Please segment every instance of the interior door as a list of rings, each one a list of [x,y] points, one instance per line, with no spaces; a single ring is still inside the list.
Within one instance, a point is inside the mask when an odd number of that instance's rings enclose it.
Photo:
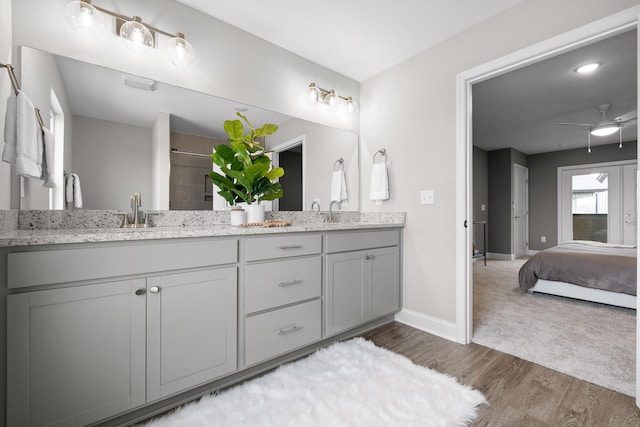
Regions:
[[[513,183],[514,187],[513,200],[513,244],[515,257],[518,258],[527,255],[528,249],[528,168],[515,164],[513,171]]]

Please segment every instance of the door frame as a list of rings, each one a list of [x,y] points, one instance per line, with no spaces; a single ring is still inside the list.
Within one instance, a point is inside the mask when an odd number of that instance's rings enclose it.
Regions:
[[[457,90],[456,99],[456,220],[458,225],[456,229],[456,340],[461,343],[470,343],[472,335],[472,311],[473,307],[472,292],[472,261],[470,248],[472,239],[469,222],[472,217],[472,178],[473,174],[472,167],[472,85],[522,67],[575,49],[632,29],[637,27],[640,14],[640,6],[633,7],[536,44],[460,73],[456,79]],[[636,403],[640,402],[640,364],[637,362],[637,384]],[[640,340],[637,340],[636,354],[640,353]],[[640,326],[640,315],[637,324]],[[640,173],[636,176],[640,181]],[[640,226],[637,232],[640,236]]]
[[[303,172],[302,177],[302,210],[304,211],[306,204],[306,183],[304,171],[307,169],[307,159],[306,135],[303,134],[294,138],[290,139],[271,148],[272,162],[273,166],[275,167],[279,166],[279,153],[285,151],[299,145],[302,146],[302,168]],[[279,199],[272,200],[272,207],[273,211],[279,211]]]

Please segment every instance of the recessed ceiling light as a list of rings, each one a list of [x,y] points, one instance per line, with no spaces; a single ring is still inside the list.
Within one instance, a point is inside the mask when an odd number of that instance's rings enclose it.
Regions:
[[[596,63],[588,63],[590,64],[586,64],[579,67],[575,70],[578,73],[583,74],[592,72],[599,68],[600,64]]]

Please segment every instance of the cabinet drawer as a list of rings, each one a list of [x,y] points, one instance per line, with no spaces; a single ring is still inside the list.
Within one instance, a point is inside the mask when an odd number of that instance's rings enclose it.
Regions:
[[[260,362],[314,342],[321,339],[321,300],[315,300],[308,302],[250,317],[245,320],[245,362],[247,366]]]
[[[317,254],[321,252],[321,235],[299,235],[261,238],[247,239],[245,242],[245,257],[246,261],[253,261],[280,258],[303,255]]]
[[[278,261],[250,265],[245,268],[246,275],[245,296],[245,313],[251,313],[314,298],[321,296],[321,256],[316,257]]]
[[[391,246],[395,246],[399,244],[400,235],[398,230],[385,230],[383,231],[373,231],[348,233],[328,234],[326,238],[326,247],[327,253],[333,253],[338,252],[360,250],[370,248],[384,247]]]
[[[237,240],[199,240],[182,242],[155,242],[144,244],[128,244],[124,246],[97,246],[73,249],[59,249],[43,251],[8,253],[7,287],[13,288],[96,279],[146,273],[236,263],[238,257]]]

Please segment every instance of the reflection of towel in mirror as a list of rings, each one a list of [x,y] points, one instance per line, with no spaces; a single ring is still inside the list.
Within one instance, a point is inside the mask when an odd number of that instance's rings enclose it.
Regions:
[[[386,165],[385,163],[374,163],[373,165],[371,177],[370,200],[385,200],[389,199],[388,177]]]
[[[41,129],[36,118],[34,107],[31,101],[21,90],[17,97],[16,130],[16,174],[40,179],[42,175],[42,170],[41,166],[43,149],[42,140],[38,138],[38,134],[41,134]]]
[[[41,178],[45,181],[43,185],[49,188],[55,188],[54,175],[54,152],[55,146],[54,137],[52,133],[48,128],[44,128],[43,133],[43,138],[44,152],[42,164],[42,176]]]
[[[77,174],[73,173],[66,176],[65,197],[67,203],[73,203],[74,208],[82,208],[83,203],[81,190],[79,178]]]
[[[348,198],[345,176],[343,170],[333,172],[331,184],[331,201],[337,201],[342,202]]]
[[[13,90],[8,98],[6,105],[4,135],[4,139],[5,143],[2,155],[2,159],[3,161],[14,165],[16,161],[16,149],[17,131],[16,127],[17,113],[17,96]]]

